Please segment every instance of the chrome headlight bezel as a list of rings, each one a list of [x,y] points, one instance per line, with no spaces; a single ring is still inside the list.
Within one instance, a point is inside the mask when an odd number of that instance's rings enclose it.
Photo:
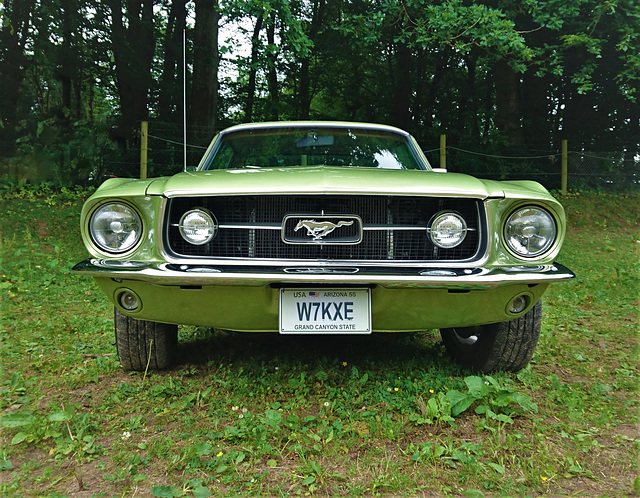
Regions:
[[[518,257],[526,259],[534,259],[542,257],[554,247],[558,237],[558,222],[552,213],[547,209],[537,205],[522,205],[514,209],[505,220],[503,231],[504,243],[508,250]]]
[[[444,249],[452,249],[459,246],[465,239],[468,231],[467,224],[462,215],[454,211],[442,211],[435,214],[431,219],[428,225],[427,231],[429,239],[435,246]]]
[[[88,223],[88,232],[94,246],[100,251],[106,254],[121,254],[129,252],[137,246],[142,238],[143,230],[142,218],[137,210],[129,204],[122,201],[111,201],[98,206],[92,213]]]
[[[198,207],[185,212],[181,217],[179,223],[179,232],[183,239],[190,244],[195,245],[205,245],[216,237],[218,228],[218,223],[212,212],[205,208]],[[193,224],[198,218],[201,222],[199,226],[197,223]],[[198,232],[196,235],[190,233],[190,230]],[[193,220],[189,220],[190,216]]]

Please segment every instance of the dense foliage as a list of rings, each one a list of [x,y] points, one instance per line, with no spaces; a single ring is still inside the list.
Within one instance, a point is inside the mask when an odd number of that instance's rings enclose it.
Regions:
[[[47,180],[68,184],[98,180],[107,174],[135,174],[138,158],[139,122],[148,119],[180,125],[183,111],[183,31],[186,38],[188,128],[190,145],[205,146],[217,128],[243,121],[314,118],[373,121],[397,125],[411,131],[424,145],[435,144],[439,134],[447,133],[451,146],[480,146],[494,154],[517,150],[558,150],[561,138],[571,139],[573,150],[608,150],[630,158],[637,153],[640,124],[637,91],[640,78],[640,3],[636,0],[525,0],[519,3],[502,0],[105,0],[6,0],[0,8],[0,68],[0,177],[17,182]]]

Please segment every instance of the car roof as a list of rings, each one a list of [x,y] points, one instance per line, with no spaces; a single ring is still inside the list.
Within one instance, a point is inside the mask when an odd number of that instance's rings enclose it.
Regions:
[[[221,134],[225,134],[245,130],[264,130],[284,128],[334,128],[355,129],[377,131],[384,131],[397,134],[404,136],[409,136],[409,133],[399,128],[392,126],[380,124],[354,122],[332,121],[279,121],[277,122],[270,122],[248,123],[232,126],[221,131]]]

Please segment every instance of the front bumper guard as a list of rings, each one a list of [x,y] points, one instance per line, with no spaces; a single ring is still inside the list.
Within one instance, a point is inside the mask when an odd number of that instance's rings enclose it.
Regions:
[[[394,268],[337,266],[303,267],[265,267],[159,263],[161,264],[123,260],[107,260],[90,258],[76,265],[72,271],[97,278],[110,278],[117,281],[134,280],[160,285],[193,286],[211,285],[222,286],[248,286],[313,284],[346,285],[376,285],[387,288],[439,288],[469,290],[481,290],[519,284],[547,284],[574,278],[575,274],[561,264],[486,268],[414,268],[400,267]]]

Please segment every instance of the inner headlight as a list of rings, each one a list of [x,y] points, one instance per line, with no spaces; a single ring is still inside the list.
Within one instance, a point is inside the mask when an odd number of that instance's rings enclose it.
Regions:
[[[196,245],[202,245],[207,243],[215,237],[217,230],[217,224],[213,215],[207,210],[200,208],[196,208],[185,213],[181,218],[179,224],[179,229],[180,233],[185,240],[191,244]]]
[[[467,226],[465,221],[459,213],[451,212],[443,212],[437,214],[432,220],[428,229],[429,236],[434,245],[446,249],[450,249],[455,247],[462,243],[466,236],[467,232]]]
[[[519,209],[509,216],[505,226],[505,241],[509,248],[519,255],[525,257],[535,257],[541,255],[551,247],[555,240],[556,236],[556,225],[552,216],[546,211],[540,208],[532,206],[528,206]]]
[[[116,253],[124,252],[130,249],[136,245],[140,239],[142,234],[142,225],[140,217],[134,209],[126,204],[117,202],[113,202],[104,205],[97,209],[92,215],[89,227],[90,234],[94,243],[101,249],[107,252]]]

